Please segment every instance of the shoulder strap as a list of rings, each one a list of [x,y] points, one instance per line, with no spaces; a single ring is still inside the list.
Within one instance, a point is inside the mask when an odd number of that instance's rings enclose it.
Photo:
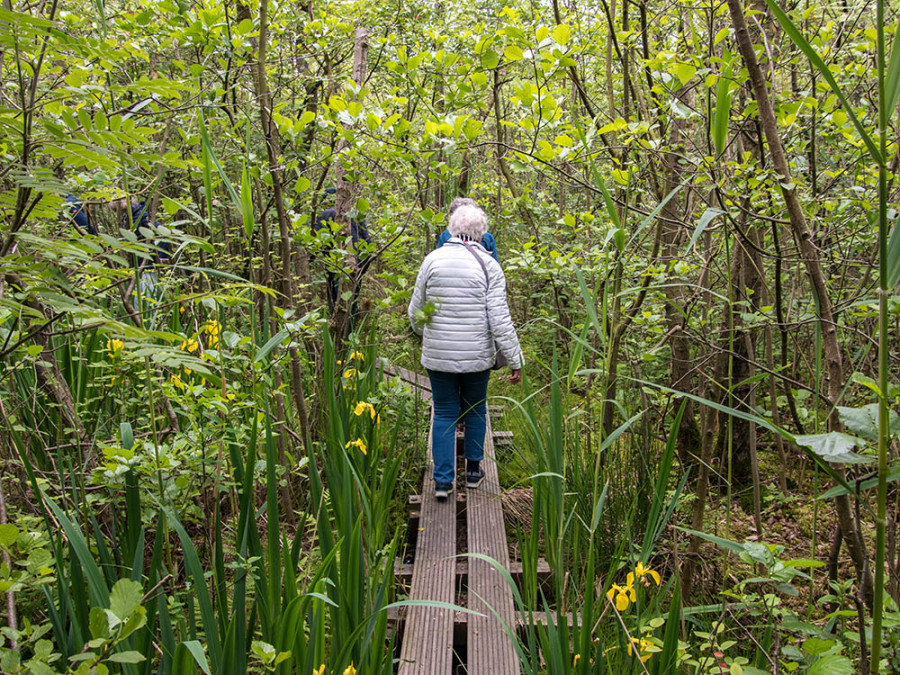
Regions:
[[[463,243],[466,248],[477,261],[482,268],[485,278],[486,282],[487,290],[489,290],[490,286],[489,274],[486,266],[484,262],[468,243],[464,241]]]

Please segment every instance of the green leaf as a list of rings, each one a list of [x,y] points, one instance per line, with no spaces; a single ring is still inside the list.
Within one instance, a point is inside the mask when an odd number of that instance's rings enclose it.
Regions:
[[[203,672],[207,675],[211,675],[211,671],[205,654],[199,641],[195,640],[181,642],[176,649],[176,655],[181,652],[186,650]],[[178,660],[176,656],[176,661]]]
[[[686,63],[677,62],[670,65],[669,71],[678,78],[682,85],[682,86],[686,86],[696,73],[698,69],[694,66]]]
[[[795,443],[810,448],[816,454],[831,463],[870,463],[874,457],[861,455],[852,452],[853,448],[862,444],[861,439],[839,432],[831,432],[820,434],[795,436]]]
[[[523,59],[523,50],[519,47],[515,45],[507,45],[504,51],[504,56],[507,61],[517,61]]]
[[[855,671],[852,663],[849,658],[838,654],[832,654],[819,658],[809,669],[806,675],[852,675]]]
[[[136,651],[125,651],[110,655],[107,659],[108,661],[117,663],[134,664],[141,663],[147,659],[140,653]]]
[[[370,206],[370,202],[366,199],[361,197],[356,200],[356,207],[357,211],[364,214],[369,211]]]
[[[836,644],[836,640],[827,640],[815,637],[810,637],[804,641],[802,647],[804,651],[811,655],[817,656],[825,653],[832,649]]]
[[[0,546],[7,548],[12,547],[18,539],[19,531],[17,527],[8,523],[6,524],[0,525]]]
[[[897,284],[900,279],[900,220],[894,224],[888,247],[887,256],[887,287],[891,288]]]
[[[62,526],[72,550],[80,563],[88,584],[88,588],[92,604],[97,607],[105,607],[109,605],[110,597],[106,582],[88,546],[80,529],[76,527],[61,508],[42,491],[42,497],[45,503]]]
[[[882,102],[889,114],[896,109],[900,95],[900,23],[898,23],[897,29],[891,49],[890,57],[884,82],[884,92],[885,100]]]
[[[715,544],[720,547],[738,553],[745,553],[745,546],[739,543],[702,532],[686,528],[682,528],[678,527],[677,529],[681,529],[683,531]]]
[[[842,422],[849,430],[869,440],[878,441],[879,404],[874,403],[859,408],[837,407]],[[891,409],[888,416],[889,420],[890,433],[894,435],[900,435],[900,415]]]
[[[692,248],[712,220],[719,215],[724,215],[725,212],[715,208],[708,208],[703,214],[696,225],[695,229],[687,248],[689,250]]]
[[[821,495],[818,499],[822,500],[826,500],[847,494],[854,494],[855,490],[843,485],[837,485]],[[888,474],[885,481],[889,484],[900,481],[900,465],[895,465],[889,468]],[[876,476],[863,481],[859,485],[859,492],[861,493],[878,486],[879,478]]]
[[[849,115],[860,136],[873,159],[879,164],[884,161],[873,139],[866,131],[850,103],[837,83],[829,67],[824,62],[813,47],[806,40],[791,20],[775,0],[766,0],[767,4],[793,42],[799,47],[810,61],[820,72],[828,84],[843,104],[843,111]]]
[[[89,616],[89,626],[91,637],[95,639],[106,639],[109,635],[109,621],[107,613],[104,609],[97,607],[92,607]]]
[[[553,31],[553,38],[556,43],[561,46],[565,46],[568,42],[571,35],[571,30],[569,26],[565,24],[558,24]]]
[[[483,68],[491,70],[497,67],[500,61],[499,55],[494,50],[488,50],[481,54],[481,64]]]
[[[127,450],[134,448],[134,440],[132,427],[130,423],[126,422],[122,422],[120,425],[120,432],[122,447]]]
[[[242,174],[240,202],[243,225],[248,242],[252,237],[255,227],[252,198],[252,193],[248,168],[245,163]]]
[[[714,144],[717,154],[722,155],[726,144],[728,127],[730,118],[731,102],[732,63],[730,61],[723,71],[719,74],[716,96],[716,106],[712,122],[712,133]]]
[[[262,346],[257,352],[254,358],[254,362],[259,362],[267,358],[272,351],[283,342],[289,333],[286,329],[282,329]]]
[[[138,606],[140,606],[143,595],[142,587],[140,583],[127,579],[120,579],[113,587],[110,593],[110,611],[118,618],[122,621],[126,620],[134,613]]]

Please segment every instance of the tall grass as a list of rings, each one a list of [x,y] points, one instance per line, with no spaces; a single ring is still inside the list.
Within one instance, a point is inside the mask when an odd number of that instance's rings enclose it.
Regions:
[[[642,620],[659,614],[658,606],[647,607],[642,589],[637,592],[637,624],[631,616],[627,626],[607,598],[606,591],[613,582],[624,583],[624,576],[639,563],[652,566],[657,544],[683,490],[686,476],[671,489],[675,439],[683,408],[679,412],[669,430],[669,441],[656,457],[645,459],[641,440],[628,433],[641,414],[632,416],[610,433],[593,453],[582,445],[583,425],[592,423],[567,410],[571,396],[564,387],[569,378],[582,373],[573,363],[563,370],[570,376],[562,376],[555,360],[551,364],[549,388],[528,394],[521,403],[514,402],[526,436],[524,445],[532,455],[532,526],[520,542],[523,567],[522,591],[514,593],[520,612],[527,617],[520,652],[524,673],[641,672],[637,649],[631,657],[627,648],[632,636],[644,636]],[[678,641],[681,605],[670,581],[663,594],[672,598],[658,663],[674,664]],[[553,572],[550,596],[545,594],[537,582],[537,560],[544,556]]]

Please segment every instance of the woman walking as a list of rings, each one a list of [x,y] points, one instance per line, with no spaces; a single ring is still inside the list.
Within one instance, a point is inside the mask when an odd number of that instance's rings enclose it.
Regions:
[[[457,209],[450,218],[448,229],[451,236],[442,246],[429,254],[420,267],[408,313],[414,330],[423,337],[422,364],[427,370],[431,382],[434,411],[432,446],[436,498],[444,500],[453,489],[455,480],[455,432],[457,421],[463,419],[465,428],[466,486],[475,489],[485,477],[481,465],[486,427],[486,393],[490,373],[501,353],[512,370],[511,383],[521,382],[522,353],[506,300],[506,280],[500,265],[480,244],[487,231],[487,216],[478,206],[466,205]]]

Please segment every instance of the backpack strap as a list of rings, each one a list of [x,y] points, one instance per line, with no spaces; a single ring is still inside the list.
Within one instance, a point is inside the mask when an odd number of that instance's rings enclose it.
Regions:
[[[480,257],[473,249],[471,245],[467,242],[463,240],[463,244],[466,248],[477,261],[482,268],[485,277],[486,285],[486,293],[490,290],[490,285],[489,274],[485,263]]]

